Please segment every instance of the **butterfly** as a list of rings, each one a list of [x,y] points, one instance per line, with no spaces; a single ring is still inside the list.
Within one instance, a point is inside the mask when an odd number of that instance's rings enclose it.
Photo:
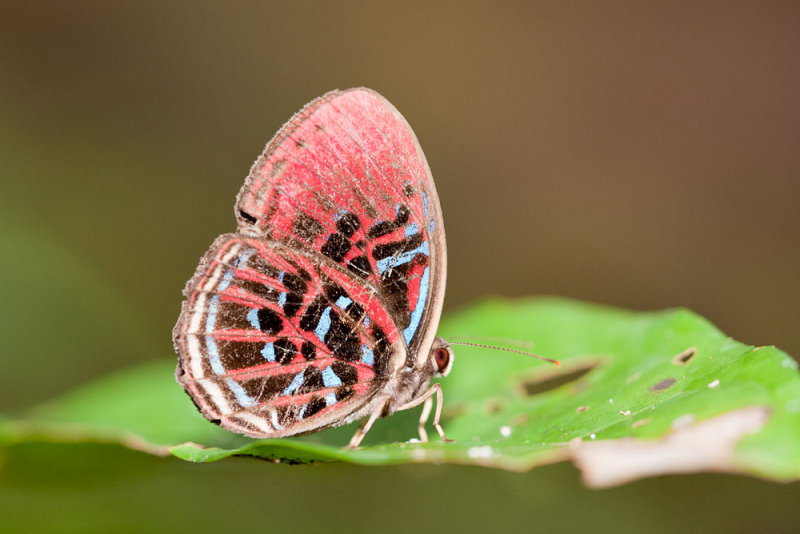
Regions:
[[[369,88],[332,91],[309,103],[279,130],[252,167],[235,203],[237,232],[217,237],[183,291],[186,298],[172,336],[179,359],[176,377],[204,417],[228,430],[257,438],[273,438],[309,433],[359,420],[361,424],[347,447],[356,448],[377,418],[423,404],[418,430],[422,441],[428,441],[425,426],[437,397],[433,425],[442,439],[448,441],[440,424],[442,389],[430,379],[448,375],[454,359],[449,343],[436,336],[445,291],[446,251],[442,213],[428,164],[412,129],[390,102]]]

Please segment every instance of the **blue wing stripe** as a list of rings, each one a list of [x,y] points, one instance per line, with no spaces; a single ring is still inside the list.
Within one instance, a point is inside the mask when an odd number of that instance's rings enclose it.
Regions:
[[[423,312],[427,301],[429,281],[429,267],[426,267],[423,274],[420,284],[418,300],[414,309],[411,315],[409,326],[404,331],[404,336],[407,344],[409,345],[419,327]]]

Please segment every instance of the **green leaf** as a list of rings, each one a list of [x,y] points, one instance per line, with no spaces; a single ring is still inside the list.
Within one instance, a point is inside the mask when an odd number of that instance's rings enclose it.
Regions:
[[[443,425],[452,443],[441,442],[429,428],[432,442],[415,444],[417,409],[378,422],[360,450],[343,450],[354,425],[299,438],[254,441],[219,429],[202,418],[173,378],[173,358],[113,375],[37,408],[27,417],[0,424],[0,439],[10,442],[33,440],[113,442],[159,454],[171,454],[188,461],[209,462],[232,456],[249,456],[287,462],[340,461],[372,465],[414,462],[471,464],[520,471],[556,461],[574,459],[589,485],[606,486],[661,473],[707,470],[742,472],[777,480],[800,479],[800,377],[795,360],[773,347],[753,347],[731,340],[702,318],[686,310],[640,313],[559,299],[543,298],[520,301],[490,300],[446,319],[439,332],[446,336],[488,336],[534,341],[533,352],[562,361],[559,367],[517,354],[472,347],[457,347],[453,372],[443,380],[444,400]]]

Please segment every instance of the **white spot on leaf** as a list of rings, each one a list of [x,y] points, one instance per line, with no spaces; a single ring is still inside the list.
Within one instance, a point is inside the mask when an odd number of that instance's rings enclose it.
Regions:
[[[473,447],[468,450],[468,457],[475,459],[486,458],[490,458],[494,455],[494,451],[492,447],[487,445],[482,447]]]

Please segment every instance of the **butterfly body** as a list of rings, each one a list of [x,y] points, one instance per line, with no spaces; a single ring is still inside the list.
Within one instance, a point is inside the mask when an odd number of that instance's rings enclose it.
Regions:
[[[448,371],[452,356],[445,342],[435,336],[444,294],[446,255],[441,210],[428,166],[411,128],[389,102],[369,89],[332,92],[310,103],[281,129],[255,163],[236,200],[237,233],[222,235],[214,242],[184,290],[186,299],[173,335],[179,358],[177,377],[205,417],[230,430],[255,437],[280,437],[311,432],[365,418],[365,425],[350,444],[356,446],[375,418],[424,402],[423,416],[429,414],[432,395],[442,391],[429,385],[431,378]]]

